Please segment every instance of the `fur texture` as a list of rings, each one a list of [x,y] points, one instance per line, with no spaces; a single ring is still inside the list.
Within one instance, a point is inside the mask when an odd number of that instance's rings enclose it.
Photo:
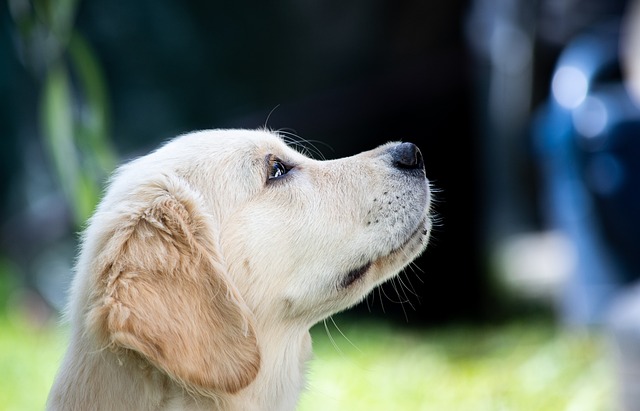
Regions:
[[[71,341],[47,402],[50,410],[294,410],[304,381],[304,366],[311,354],[310,327],[319,321],[360,301],[372,288],[396,274],[425,249],[430,232],[430,193],[419,150],[410,144],[391,143],[353,157],[329,161],[315,161],[288,147],[275,132],[240,130],[210,130],[180,136],[154,152],[124,165],[116,172],[103,199],[85,231],[70,298]]]

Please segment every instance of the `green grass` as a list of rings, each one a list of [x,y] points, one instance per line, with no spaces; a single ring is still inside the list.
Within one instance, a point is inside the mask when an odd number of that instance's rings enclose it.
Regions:
[[[20,411],[43,410],[46,398],[66,343],[66,334],[53,326],[47,326],[34,328],[17,316],[9,316],[1,314],[0,322],[0,410],[7,411]]]
[[[612,387],[611,372],[602,339],[596,335],[584,333],[576,334],[557,329],[547,322],[537,322],[491,327],[460,326],[427,330],[409,330],[375,322],[358,322],[337,319],[338,325],[349,341],[329,321],[328,332],[322,324],[313,330],[315,357],[309,367],[308,389],[301,398],[299,411],[331,410],[336,411],[380,410],[493,411],[511,410],[570,411],[603,411],[611,409]],[[66,342],[66,331],[52,324],[38,328],[29,327],[23,316],[0,313],[0,411],[42,410]]]
[[[526,411],[591,411],[612,409],[612,373],[602,339],[587,333],[576,334],[556,329],[548,321],[494,327],[454,327],[424,331],[408,331],[377,323],[348,323],[339,327],[349,337],[350,343],[333,327],[328,328],[338,348],[334,347],[326,329],[316,329],[314,333],[316,357],[310,368],[309,390],[303,395],[300,411],[329,410],[383,410],[494,411],[503,410]]]

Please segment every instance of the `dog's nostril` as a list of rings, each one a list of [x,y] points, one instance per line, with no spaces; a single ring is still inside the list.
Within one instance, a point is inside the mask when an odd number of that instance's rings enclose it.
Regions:
[[[422,155],[419,149],[415,144],[406,142],[397,145],[393,150],[393,157],[394,163],[398,168],[419,169],[424,168],[424,164]]]

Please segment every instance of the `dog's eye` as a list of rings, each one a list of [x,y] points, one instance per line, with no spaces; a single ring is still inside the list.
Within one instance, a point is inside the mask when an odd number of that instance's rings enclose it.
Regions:
[[[288,171],[287,167],[280,161],[277,159],[273,159],[270,161],[269,174],[269,179],[274,179],[286,174]]]

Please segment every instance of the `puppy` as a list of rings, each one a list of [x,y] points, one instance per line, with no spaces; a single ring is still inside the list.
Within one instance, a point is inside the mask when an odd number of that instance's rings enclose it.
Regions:
[[[425,249],[430,232],[430,191],[420,150],[412,143],[390,143],[352,157],[328,161],[315,161],[287,146],[276,133],[259,130],[211,130],[179,136],[156,151],[119,168],[84,234],[71,292],[68,316],[71,326],[71,341],[47,401],[48,410],[294,410],[304,382],[305,364],[311,356],[310,326],[361,301],[371,289],[399,272]]]

